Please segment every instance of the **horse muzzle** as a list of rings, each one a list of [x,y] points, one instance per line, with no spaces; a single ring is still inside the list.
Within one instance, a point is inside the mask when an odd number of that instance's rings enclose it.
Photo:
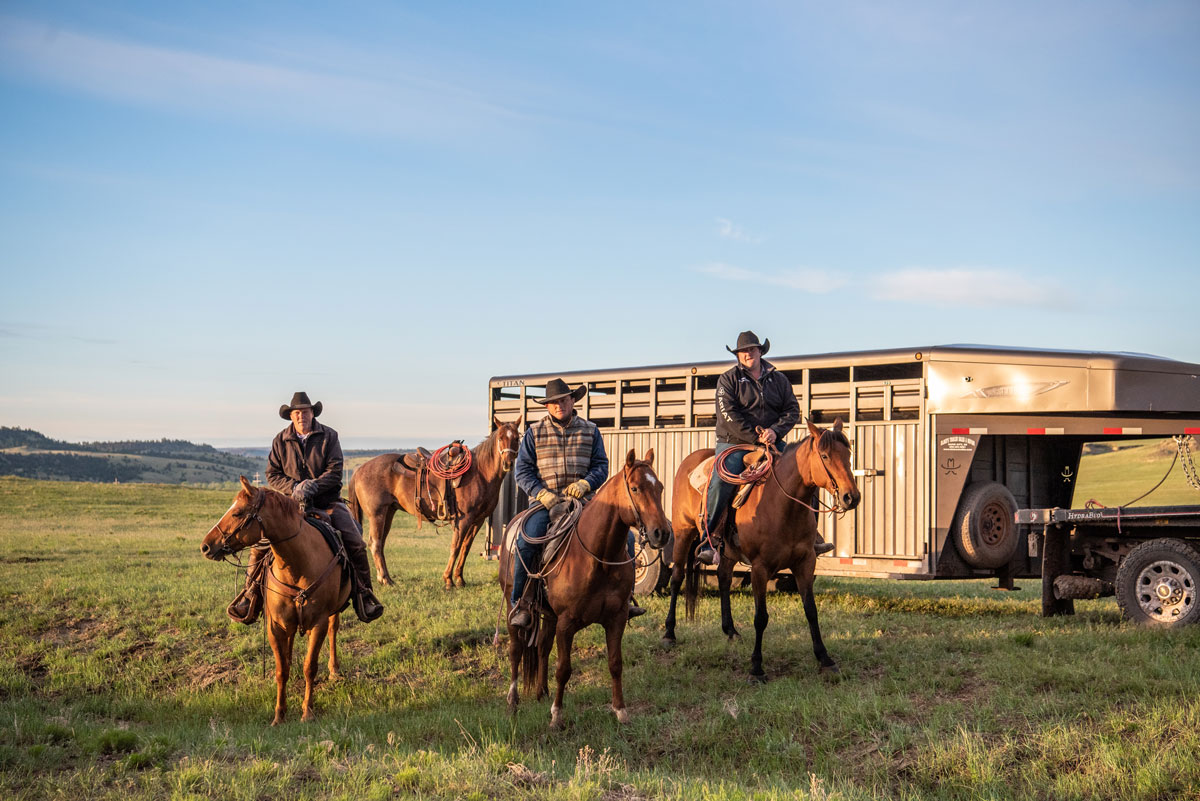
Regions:
[[[648,545],[656,549],[660,549],[666,546],[670,539],[673,533],[671,528],[668,526],[664,528],[660,527],[650,528],[646,530],[646,540]]]
[[[850,511],[856,508],[861,500],[861,494],[856,492],[854,493],[844,492],[839,499],[842,508],[846,511]]]

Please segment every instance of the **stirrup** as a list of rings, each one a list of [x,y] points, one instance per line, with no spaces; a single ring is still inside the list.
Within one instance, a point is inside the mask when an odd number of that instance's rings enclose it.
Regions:
[[[352,596],[353,607],[359,620],[365,623],[369,623],[379,618],[385,609],[369,589],[362,589]]]
[[[261,614],[262,604],[262,597],[260,593],[251,590],[243,589],[239,594],[228,606],[226,610],[227,616],[236,622],[248,625],[253,624]]]

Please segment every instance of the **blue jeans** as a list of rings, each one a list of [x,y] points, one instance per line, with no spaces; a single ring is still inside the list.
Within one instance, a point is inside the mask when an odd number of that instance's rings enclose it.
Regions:
[[[510,599],[514,605],[520,598],[528,581],[528,573],[526,566],[535,571],[539,569],[541,556],[544,547],[543,543],[530,543],[525,536],[536,538],[544,536],[549,526],[549,512],[544,507],[530,515],[517,539],[516,547],[519,557],[514,561],[513,587]],[[627,538],[627,553],[630,559],[634,557],[635,533],[631,528]]]
[[[719,535],[715,528],[723,511],[729,504],[737,489],[736,485],[732,485],[720,479],[715,469],[708,486],[706,525],[711,535],[715,537]],[[737,445],[718,442],[715,447],[715,452],[717,459],[724,459],[723,463],[726,470],[733,473],[742,472],[742,461],[746,452],[742,451],[727,453]]]

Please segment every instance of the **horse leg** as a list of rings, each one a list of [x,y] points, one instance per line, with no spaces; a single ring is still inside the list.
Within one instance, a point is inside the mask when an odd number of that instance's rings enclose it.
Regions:
[[[733,558],[723,558],[717,568],[720,599],[722,630],[730,641],[741,637],[734,624],[731,609],[731,588],[733,573],[736,562]]]
[[[608,661],[612,685],[612,708],[619,723],[629,723],[630,717],[624,703],[622,678],[623,668],[622,643],[624,630],[628,619],[622,614],[608,623],[605,627]]]
[[[285,689],[290,672],[293,641],[295,629],[290,629],[282,622],[270,618],[268,626],[268,637],[275,659],[275,677],[277,690],[274,719],[271,726],[277,725],[285,719],[287,706]]]
[[[556,645],[558,650],[556,668],[556,678],[557,686],[554,700],[551,707],[551,715],[550,728],[555,731],[563,729],[563,698],[566,685],[572,673],[571,652],[575,630],[571,622],[564,618],[559,621],[556,633]]]
[[[387,567],[384,551],[384,547],[395,512],[391,507],[373,509],[370,514],[371,526],[371,551],[376,567],[378,582],[382,585],[392,586],[393,582]]]
[[[320,656],[320,652],[329,628],[329,619],[325,618],[316,624],[309,632],[307,651],[303,667],[305,686],[302,709],[302,721],[308,722],[314,719],[313,699],[314,689]]]
[[[791,569],[797,578],[798,590],[803,593],[803,605],[811,636],[814,654],[820,666],[819,672],[839,672],[836,662],[830,657],[824,644],[820,630],[818,615],[813,589],[813,580],[816,556],[812,553]]]
[[[672,570],[670,581],[670,599],[668,612],[664,624],[664,635],[661,642],[664,647],[669,648],[676,646],[676,636],[675,632],[677,603],[681,588],[685,578],[687,567],[693,557],[692,553],[695,546],[694,539],[698,533],[694,528],[681,528],[676,533]]]
[[[328,670],[331,679],[340,678],[340,666],[337,651],[337,635],[340,625],[340,614],[336,613],[329,617],[329,653]]]
[[[482,524],[482,520],[467,526],[464,530],[464,536],[461,542],[458,551],[458,556],[455,563],[454,578],[455,585],[459,587],[465,586],[465,579],[463,573],[466,561],[469,555],[475,539]]]
[[[769,574],[765,568],[756,563],[752,565],[751,570],[752,587],[755,601],[755,643],[751,658],[751,666],[750,675],[751,681],[764,682],[768,679],[762,668],[762,643],[763,635],[768,623],[769,617],[766,604],[766,596]]]
[[[443,576],[444,589],[453,589],[455,584],[453,578],[453,574],[464,532],[459,523],[453,526],[453,532],[449,560],[445,569]]]

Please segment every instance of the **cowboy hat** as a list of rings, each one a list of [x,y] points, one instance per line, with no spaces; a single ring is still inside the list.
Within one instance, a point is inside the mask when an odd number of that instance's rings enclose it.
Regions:
[[[575,401],[582,399],[587,393],[587,387],[585,383],[572,390],[561,378],[554,378],[547,383],[545,391],[545,397],[541,399],[534,398],[535,402],[543,405],[562,398],[568,395],[572,396]]]
[[[279,410],[280,417],[285,420],[289,420],[292,411],[300,409],[311,409],[313,413],[314,418],[320,415],[323,407],[321,402],[311,403],[308,395],[304,392],[296,392],[293,396],[290,404],[281,406]]]
[[[751,331],[743,331],[738,336],[736,347],[732,348],[726,347],[730,353],[734,353],[754,347],[758,347],[764,356],[769,350],[770,346],[769,338],[760,344],[758,336]]]

